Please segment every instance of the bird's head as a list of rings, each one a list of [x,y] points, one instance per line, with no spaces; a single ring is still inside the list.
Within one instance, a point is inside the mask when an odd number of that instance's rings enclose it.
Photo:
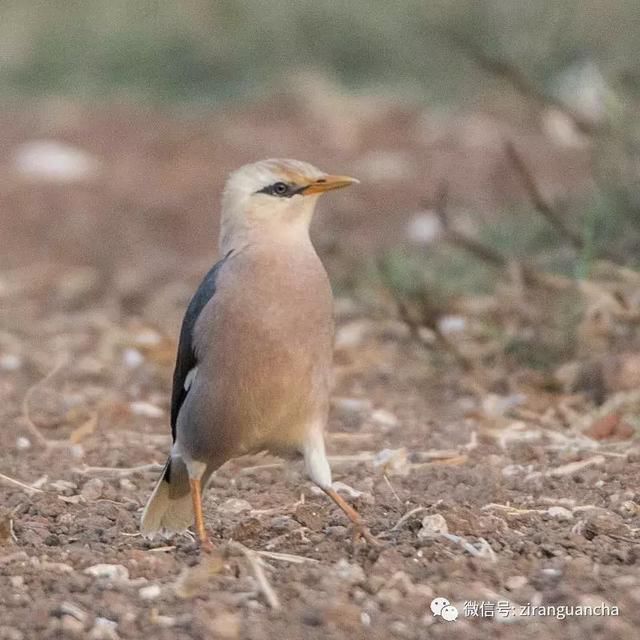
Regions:
[[[244,166],[232,173],[227,180],[223,196],[221,242],[223,252],[232,247],[236,235],[256,234],[267,239],[292,236],[307,232],[318,197],[325,192],[348,186],[359,181],[348,176],[330,175],[305,162],[287,159],[268,159]]]

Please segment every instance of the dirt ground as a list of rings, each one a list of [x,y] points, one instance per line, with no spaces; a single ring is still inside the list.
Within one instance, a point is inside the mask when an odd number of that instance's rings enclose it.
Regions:
[[[550,190],[580,189],[585,160],[578,151],[556,150],[521,123],[489,115],[444,119],[380,102],[367,107],[342,97],[330,108],[297,97],[212,113],[142,111],[125,106],[81,107],[63,102],[38,103],[25,110],[10,104],[0,116],[0,248],[0,640],[87,638],[94,640],[135,639],[461,638],[634,639],[640,635],[640,448],[633,420],[640,411],[640,395],[632,391],[614,396],[616,421],[581,396],[528,390],[524,376],[520,395],[495,389],[482,395],[448,356],[418,348],[390,305],[356,296],[348,286],[370,253],[405,239],[405,223],[446,175],[459,206],[481,203],[483,212],[519,196],[500,153],[503,132],[525,142]],[[241,163],[269,155],[300,157],[328,170],[358,175],[364,184],[324,202],[313,235],[337,288],[336,384],[327,443],[340,493],[352,500],[382,543],[379,549],[353,543],[343,515],[305,481],[297,467],[262,456],[231,462],[217,473],[205,498],[207,524],[220,552],[204,559],[189,536],[147,542],[136,533],[141,510],[169,448],[168,401],[177,330],[191,292],[215,256],[217,201],[225,173]],[[52,176],[25,161],[24,142],[57,139],[86,153],[74,178]],[[432,614],[430,602],[445,597],[459,612],[454,622]],[[604,607],[599,615],[579,615],[577,607]],[[566,617],[549,607],[574,608]],[[525,605],[548,607],[530,614]]]

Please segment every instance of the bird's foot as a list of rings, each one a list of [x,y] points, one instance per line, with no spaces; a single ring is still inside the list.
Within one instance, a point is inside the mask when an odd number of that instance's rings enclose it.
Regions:
[[[200,549],[205,553],[210,554],[214,552],[216,548],[207,535],[202,539],[200,539]]]
[[[383,546],[380,540],[374,536],[364,522],[360,521],[361,522],[353,522],[352,526],[353,538],[355,544],[361,539],[371,546],[378,547]]]

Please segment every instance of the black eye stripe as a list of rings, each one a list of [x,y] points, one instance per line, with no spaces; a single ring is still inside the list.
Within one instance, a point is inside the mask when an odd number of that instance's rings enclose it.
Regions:
[[[285,183],[281,181],[278,181],[259,190],[255,193],[262,193],[278,197],[288,198],[303,192],[306,187],[298,187],[295,185]]]

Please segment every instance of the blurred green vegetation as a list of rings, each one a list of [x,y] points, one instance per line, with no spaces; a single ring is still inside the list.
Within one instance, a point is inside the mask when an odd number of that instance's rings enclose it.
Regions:
[[[490,53],[511,59],[536,81],[546,82],[555,71],[587,52],[603,64],[607,73],[637,86],[637,44],[640,39],[640,13],[636,0],[485,0],[401,0],[394,2],[379,0],[191,0],[173,2],[73,0],[48,2],[32,0],[0,0],[0,85],[4,94],[60,94],[92,98],[121,92],[149,100],[223,100],[287,84],[288,73],[301,68],[318,68],[350,87],[400,88],[434,101],[456,101],[488,80],[441,35],[444,30],[474,41]]]

